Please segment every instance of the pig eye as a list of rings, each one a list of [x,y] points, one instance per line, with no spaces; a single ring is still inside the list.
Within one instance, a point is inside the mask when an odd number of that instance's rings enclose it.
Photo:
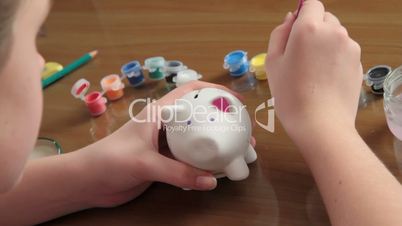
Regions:
[[[190,124],[192,123],[190,119],[188,122],[187,120],[187,125],[192,125]]]
[[[212,117],[210,118],[209,119],[210,122],[214,122],[215,120],[216,119]]]
[[[198,98],[198,94],[197,93],[194,97],[194,99],[197,99]]]

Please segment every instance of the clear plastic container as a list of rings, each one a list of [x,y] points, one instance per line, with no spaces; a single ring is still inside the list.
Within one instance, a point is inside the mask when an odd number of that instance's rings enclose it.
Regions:
[[[384,92],[383,87],[385,79],[392,73],[392,69],[390,66],[384,65],[378,65],[374,67],[368,70],[368,71],[364,77],[367,86],[371,88],[371,92],[378,95],[382,95]]]
[[[402,65],[396,69],[385,79],[384,86],[384,108],[387,122],[389,128],[394,135],[400,140],[402,140]]]
[[[251,72],[255,74],[256,79],[261,80],[267,80],[267,78],[265,68],[265,61],[267,54],[265,53],[261,53],[263,54],[259,54],[252,58],[250,62],[250,72]]]
[[[189,82],[198,80],[202,78],[202,75],[199,74],[195,71],[190,69],[186,69],[188,70],[185,70],[178,72],[177,76],[173,78],[173,82],[177,84],[175,85],[178,87],[183,85]]]
[[[165,74],[165,78],[168,83],[174,83],[173,80],[177,75],[179,72],[187,69],[187,65],[186,67],[181,61],[174,60],[172,61],[166,61],[165,66],[165,70],[164,68]]]
[[[138,61],[132,61],[126,64],[121,67],[121,72],[124,78],[126,76],[129,82],[132,87],[139,87],[144,84],[145,80],[140,62]]]
[[[224,61],[224,66],[223,64],[224,69],[230,70],[229,71],[231,76],[236,77],[240,77],[244,75],[248,72],[249,68],[249,64],[248,59],[247,52],[241,50],[237,50],[232,52],[231,52],[225,56]]]
[[[110,101],[114,101],[119,99],[123,97],[124,95],[124,84],[119,76],[115,74],[112,74],[102,78],[101,82],[101,86],[103,90],[107,97]]]
[[[162,57],[150,57],[152,58],[147,58],[144,63],[144,69],[148,70],[149,72],[149,78],[152,80],[159,80],[164,79],[165,76],[163,70],[165,66],[165,59]]]

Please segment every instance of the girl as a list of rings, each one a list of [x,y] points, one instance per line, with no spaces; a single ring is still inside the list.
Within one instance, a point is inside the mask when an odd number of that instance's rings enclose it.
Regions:
[[[36,36],[49,11],[50,5],[49,0],[0,0],[0,42],[1,56],[0,83],[5,85],[0,94],[9,98],[0,98],[0,126],[3,130],[0,134],[0,193],[0,225],[29,225],[42,222],[72,212],[93,207],[107,207],[114,206],[127,202],[140,194],[154,181],[161,181],[180,187],[201,190],[210,190],[216,187],[216,179],[209,173],[191,167],[158,154],[158,132],[156,123],[136,124],[131,121],[110,136],[81,150],[59,156],[27,162],[27,156],[34,146],[38,133],[42,112],[42,94],[40,80],[40,74],[45,62],[36,49]],[[207,87],[225,88],[221,86],[199,82],[177,89],[155,103],[157,105],[173,104],[175,99],[192,90]],[[13,213],[24,213],[24,219]],[[137,117],[145,117],[145,109]]]
[[[42,98],[40,75],[45,60],[37,53],[35,42],[36,35],[50,8],[49,0],[0,0],[0,83],[5,85],[0,91],[0,125],[2,129],[0,135],[0,225],[31,225],[73,212],[94,207],[110,207],[124,203],[138,196],[154,181],[166,182],[176,186],[200,190],[215,189],[216,181],[212,175],[165,157],[159,154],[157,125],[153,123],[137,124],[131,121],[105,139],[71,153],[27,162],[27,156],[33,148],[38,133],[42,111]],[[360,47],[351,39],[336,17],[326,11],[318,0],[306,0],[298,19],[290,12],[283,24],[274,30],[271,36],[267,66],[271,91],[276,100],[277,115],[290,136],[299,147],[317,182],[333,225],[399,225],[402,219],[402,191],[400,185],[373,154],[357,133],[354,125],[362,76],[360,60]],[[206,87],[224,87],[207,83],[197,82],[178,88],[153,104],[162,106],[168,104],[189,91]],[[145,109],[136,116],[145,118]],[[14,213],[25,213],[23,217]]]

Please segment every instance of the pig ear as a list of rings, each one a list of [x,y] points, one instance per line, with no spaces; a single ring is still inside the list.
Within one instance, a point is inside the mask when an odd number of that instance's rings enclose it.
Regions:
[[[219,110],[223,112],[230,112],[230,106],[231,104],[228,98],[224,97],[223,98],[222,96],[217,98],[212,101],[212,105],[216,107]]]

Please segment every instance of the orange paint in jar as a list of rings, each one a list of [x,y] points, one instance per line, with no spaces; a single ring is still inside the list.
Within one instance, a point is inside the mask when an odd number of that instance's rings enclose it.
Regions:
[[[101,86],[106,95],[106,96],[110,101],[114,101],[119,99],[123,97],[124,95],[124,85],[121,80],[121,79],[118,75],[114,74],[104,77],[101,81]]]

